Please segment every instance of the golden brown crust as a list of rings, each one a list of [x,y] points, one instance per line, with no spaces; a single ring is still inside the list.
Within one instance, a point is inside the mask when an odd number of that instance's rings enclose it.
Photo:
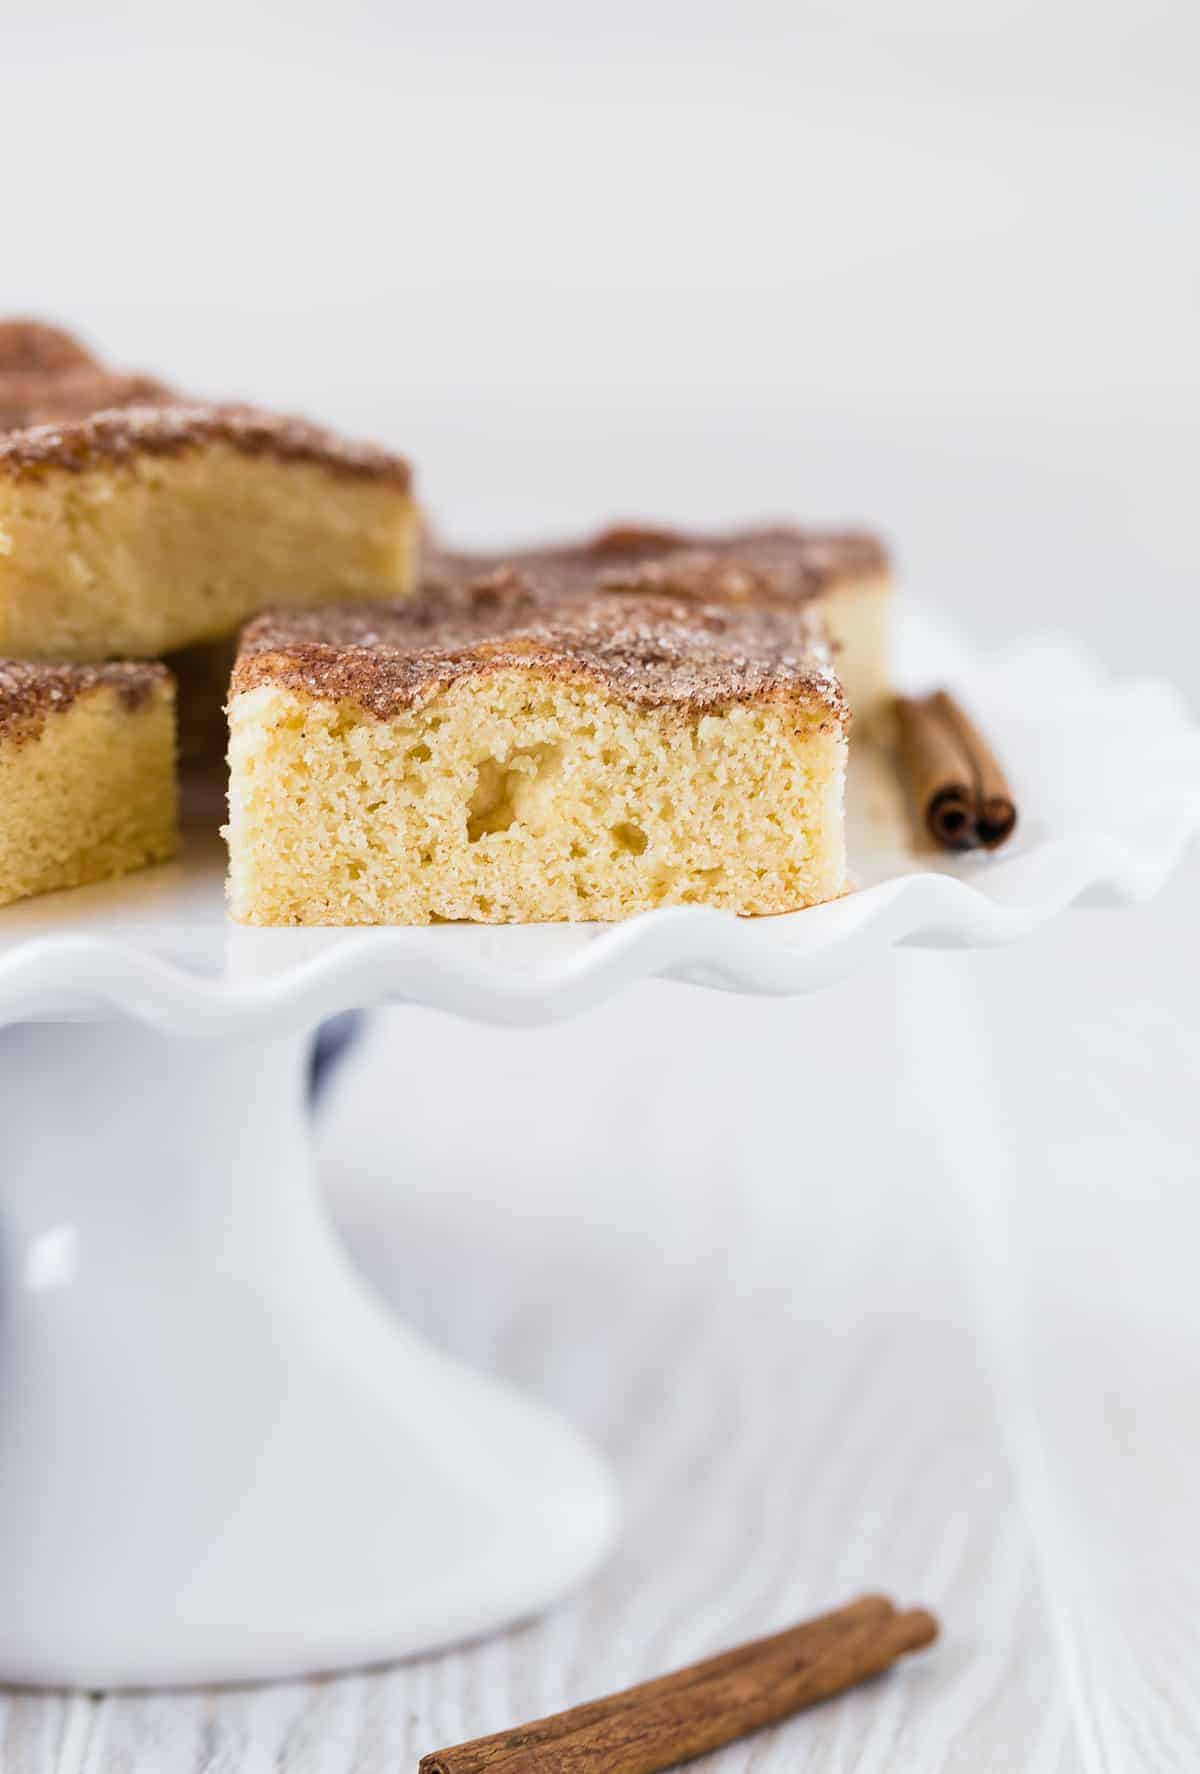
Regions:
[[[218,442],[248,456],[269,455],[281,460],[315,463],[334,473],[390,481],[408,489],[412,475],[406,461],[374,445],[351,442],[300,418],[271,415],[246,405],[197,402],[149,376],[110,371],[68,333],[30,320],[0,321],[0,434],[0,475],[19,476],[59,469],[74,473],[108,462],[131,462],[143,456],[163,456]]]
[[[782,525],[727,532],[721,536],[688,536],[683,532],[621,522],[581,543],[505,553],[455,553],[433,545],[425,554],[424,583],[432,593],[450,593],[482,574],[508,567],[532,579],[541,595],[553,600],[602,593],[679,598],[697,602],[795,609],[864,578],[888,573],[888,553],[878,538],[860,530],[804,530]]]
[[[372,444],[351,442],[299,418],[272,415],[249,407],[169,404],[102,411],[68,423],[39,425],[0,437],[0,475],[20,475],[54,469],[76,472],[107,462],[132,462],[143,456],[168,456],[213,443],[221,443],[247,456],[271,456],[283,462],[302,461],[317,464],[335,473],[393,482],[403,488],[410,486],[411,472],[406,461]]]
[[[87,346],[65,330],[31,318],[16,317],[0,320],[0,376],[11,374],[52,374],[86,368],[97,369],[101,367]]]
[[[167,668],[155,662],[107,663],[84,665],[33,663],[0,659],[0,741],[18,744],[36,735],[48,716],[65,712],[78,698],[105,687],[116,691],[127,710],[134,712],[148,702],[157,690],[173,682]]]
[[[607,527],[584,544],[580,552],[594,562],[627,563],[633,560],[664,565],[669,557],[682,555],[736,565],[760,578],[768,594],[786,599],[819,594],[841,579],[888,572],[888,551],[880,538],[866,531],[809,529],[785,523],[762,525],[715,534],[690,533],[626,523]]]
[[[585,675],[625,701],[647,707],[675,706],[690,715],[778,694],[806,697],[819,703],[824,717],[841,724],[848,718],[845,702],[832,669],[819,621],[793,609],[739,608],[660,597],[553,596],[535,578],[506,568],[465,585],[439,586],[401,604],[345,606],[324,611],[267,613],[245,631],[231,689],[235,697],[267,682],[322,701],[349,701],[382,720],[425,702],[458,678],[512,667],[561,677]]]
[[[85,418],[101,410],[168,402],[178,398],[164,385],[145,375],[116,375],[103,370],[83,368],[48,377],[39,373],[0,375],[0,431],[61,424]]]
[[[453,586],[506,564],[533,575],[552,597],[597,590],[697,599],[701,601],[789,606],[822,596],[840,584],[888,572],[888,553],[879,538],[861,531],[818,531],[783,525],[764,526],[716,535],[695,534],[620,523],[579,544],[483,555],[434,550],[425,573],[430,586]]]
[[[116,373],[102,365],[82,343],[63,330],[30,319],[0,321],[0,431],[79,420],[96,412],[135,405],[165,404],[182,397],[149,375]]]

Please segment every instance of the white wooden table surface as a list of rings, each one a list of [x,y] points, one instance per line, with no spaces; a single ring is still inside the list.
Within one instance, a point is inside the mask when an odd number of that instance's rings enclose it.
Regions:
[[[388,1012],[335,1092],[324,1121],[325,1172],[346,1234],[381,1285],[431,1337],[552,1401],[602,1443],[621,1475],[626,1525],[616,1553],[592,1584],[548,1617],[490,1641],[402,1667],[254,1690],[156,1695],[0,1697],[0,1766],[6,1774],[393,1774],[432,1748],[610,1690],[875,1586],[937,1607],[946,1631],[936,1651],[879,1682],[710,1759],[720,1774],[756,1770],[1168,1774],[1200,1767],[1200,1217],[1195,1102],[1200,1040],[1188,938],[1200,868],[1194,860],[1156,908],[1138,914],[1080,914],[1017,951],[962,958],[908,952],[868,977],[809,1001],[769,1004],[666,986],[642,987],[575,1026],[528,1035],[478,1030],[429,1013]]]

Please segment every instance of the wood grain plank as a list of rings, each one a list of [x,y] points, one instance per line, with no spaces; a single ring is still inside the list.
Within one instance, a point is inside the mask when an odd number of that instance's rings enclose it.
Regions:
[[[1020,1280],[1021,1316],[992,1335],[1024,1396],[1025,1436],[1036,1452],[1026,1506],[1053,1601],[1062,1660],[1090,1770],[1185,1770],[1200,1761],[1200,1700],[1194,1675],[1200,1655],[1200,1562],[1195,1555],[1200,1487],[1200,1304],[1193,1268],[1200,1230],[1194,1100],[1200,1045],[1190,980],[1180,973],[1170,930],[1190,931],[1199,869],[1195,858],[1151,916],[1121,922],[1121,943],[1112,943],[1113,921],[1097,915],[1064,932],[1049,982],[1030,953],[1002,970],[975,959],[963,983],[979,1013],[977,1039],[958,1053],[979,1103],[1020,1102],[1022,1115],[993,1130],[983,1180],[989,1249],[985,1270]],[[1031,1000],[1064,1030],[1051,1068],[1019,1036]]]
[[[865,1582],[887,1581],[926,1595],[931,1574],[950,1593],[969,1582],[993,1616],[1033,1613],[1030,1631],[1000,1635],[1004,1658],[976,1663],[993,1732],[1046,1760],[1045,1653],[1028,1555],[1016,1526],[988,1396],[979,1392],[976,1349],[963,1323],[956,1250],[937,1225],[929,1151],[911,1128],[890,1167],[853,1163],[836,1131],[840,1106],[862,1086],[837,1068],[838,1034],[854,1031],[861,1051],[867,1003],[846,1003],[817,1062],[798,1073],[830,1109],[818,1138],[807,1131],[802,1152],[786,1141],[808,1006],[763,1007],[773,1024],[758,1038],[722,1003],[718,1028],[689,994],[685,1009],[658,1002],[671,1034],[649,1053],[630,1041],[631,1017],[620,1024],[620,1043],[596,1032],[612,1081],[603,1124],[587,1134],[590,1164],[528,1119],[528,1078],[537,1076],[539,1099],[568,1090],[568,1121],[596,1115],[596,1103],[569,1082],[596,1069],[577,1049],[556,1061],[547,1040],[522,1066],[484,1030],[454,1041],[454,1067],[491,1080],[482,1112],[500,1158],[482,1190],[465,1149],[448,1151],[454,1184],[397,1227],[395,1247],[377,1257],[379,1274],[399,1289],[464,1222],[504,1253],[502,1286],[514,1289],[532,1334],[515,1325],[505,1338],[509,1374],[567,1405],[586,1397],[563,1358],[580,1339],[599,1338],[623,1392],[584,1418],[620,1461],[632,1513],[625,1544],[587,1597],[530,1632],[519,1665],[537,1672],[536,1685],[487,1687],[457,1734],[470,1735],[616,1685],[789,1618]],[[876,1717],[876,1689],[804,1722],[813,1766],[847,1764]],[[419,1170],[446,1153],[446,1131],[435,1115],[404,1130]],[[555,1348],[548,1361],[545,1335],[547,1238],[560,1282]],[[774,1755],[766,1739],[723,1753],[730,1769]],[[897,1044],[884,1025],[861,1064],[892,1063]],[[979,1751],[955,1727],[945,1753],[970,1766]],[[593,1653],[577,1678],[566,1636],[568,1623]],[[435,1308],[425,1327],[445,1341],[456,1332]],[[505,1228],[543,1227],[532,1252]],[[721,1127],[695,1113],[704,1100],[720,1101]],[[355,1182],[343,1179],[342,1204],[352,1229]],[[1023,1637],[1015,1689],[1008,1646]],[[730,1072],[731,1054],[753,1054],[754,1066]],[[649,1067],[655,1084],[649,1094],[636,1083]],[[359,1189],[387,1187],[357,1171]]]

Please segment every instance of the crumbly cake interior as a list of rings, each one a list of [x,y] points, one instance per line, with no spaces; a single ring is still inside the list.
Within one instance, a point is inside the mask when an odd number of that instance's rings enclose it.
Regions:
[[[780,698],[690,716],[671,708],[635,709],[594,685],[510,669],[458,680],[423,706],[383,721],[351,703],[331,703],[265,684],[234,698],[231,711],[230,890],[234,918],[258,924],[424,924],[443,919],[487,922],[618,919],[660,905],[703,903],[749,914],[786,911],[836,896],[845,886],[840,812],[845,739],[820,710]]]
[[[214,439],[172,452],[93,460],[81,471],[47,465],[7,474],[0,445],[0,653],[29,658],[149,657],[231,633],[274,595],[301,606],[357,597],[401,596],[412,586],[416,524],[407,491],[387,478],[332,471],[318,462],[280,459],[266,450],[252,455]]]
[[[845,707],[822,650],[794,615],[608,598],[529,606],[511,575],[448,617],[433,599],[407,608],[264,618],[248,632],[234,677],[230,714],[230,896],[235,918],[259,924],[320,924],[612,920],[663,905],[703,903],[749,914],[788,911],[838,895],[845,887],[842,812]]]
[[[12,668],[0,668],[0,905],[38,893],[90,883],[168,859],[177,847],[177,814],[173,689],[167,672],[145,667],[154,677],[133,696],[112,669],[62,696],[56,688],[43,707],[5,719],[4,683]]]

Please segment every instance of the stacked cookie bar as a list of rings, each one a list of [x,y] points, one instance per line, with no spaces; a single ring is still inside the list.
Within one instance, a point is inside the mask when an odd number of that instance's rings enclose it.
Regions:
[[[109,372],[68,335],[29,323],[0,324],[0,900],[121,872],[169,854],[175,837],[175,767],[174,666],[185,690],[184,750],[211,748],[239,627],[247,622],[228,691],[230,904],[236,919],[266,925],[618,919],[657,906],[704,903],[749,915],[811,906],[845,891],[843,793],[850,711],[861,733],[887,698],[890,580],[885,553],[870,535],[777,527],[706,536],[626,524],[574,543],[483,555],[419,545],[408,465],[385,451],[249,408],[191,402],[150,377]]]
[[[864,532],[806,530],[783,525],[708,535],[623,523],[577,542],[501,554],[459,554],[436,549],[424,564],[425,586],[452,586],[507,565],[527,571],[555,595],[589,594],[666,595],[695,602],[817,611],[836,658],[837,673],[860,729],[876,720],[889,695],[891,582],[887,555],[878,539]]]
[[[413,583],[416,524],[406,463],[372,446],[352,445],[308,424],[247,409],[190,402],[151,378],[109,371],[67,334],[32,322],[0,323],[0,904],[34,891],[95,880],[161,859],[172,851],[176,821],[174,686],[162,666],[124,663],[231,635],[261,604],[268,584],[291,605],[406,593]]]

